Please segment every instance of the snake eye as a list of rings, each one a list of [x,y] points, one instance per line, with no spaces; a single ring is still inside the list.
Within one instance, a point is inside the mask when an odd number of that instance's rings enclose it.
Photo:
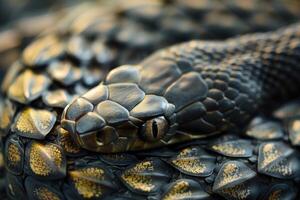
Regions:
[[[141,129],[141,137],[147,141],[156,141],[160,139],[167,133],[168,129],[168,124],[167,120],[163,117],[162,116],[160,117],[154,118],[146,121],[143,125]]]

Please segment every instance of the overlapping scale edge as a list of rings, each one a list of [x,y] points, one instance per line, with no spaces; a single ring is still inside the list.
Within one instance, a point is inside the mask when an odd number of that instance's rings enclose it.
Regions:
[[[123,192],[120,192],[112,194],[104,198],[103,200],[109,200],[113,199],[120,200],[137,200],[144,199],[145,197],[145,196],[130,192],[131,191],[127,191]],[[154,196],[149,197],[151,198]]]
[[[29,69],[27,69],[18,76],[14,82],[9,86],[7,96],[11,99],[20,103],[27,104],[40,97],[45,90],[49,87],[50,83],[50,82],[49,78],[45,75],[36,73]]]
[[[33,141],[26,146],[25,155],[25,171],[26,173],[39,179],[50,180],[60,179],[65,177],[66,175],[67,162],[65,154],[61,147],[56,144],[48,142],[41,142]]]
[[[107,164],[113,166],[111,167],[119,166],[117,167],[123,166],[127,166],[138,161],[138,159],[135,155],[127,153],[119,153],[117,154],[104,154],[99,156],[100,159]]]
[[[8,196],[9,197],[13,199],[24,198],[26,199],[27,198],[27,194],[23,183],[24,182],[23,177],[14,175],[10,173],[7,173],[6,176],[6,182],[7,186],[6,189],[6,193]]]
[[[121,83],[139,83],[140,79],[140,77],[138,69],[136,66],[128,65],[123,65],[121,66],[116,68],[110,71],[107,75],[105,81],[106,84]]]
[[[15,61],[10,67],[3,80],[1,84],[1,92],[6,93],[7,93],[8,89],[13,82],[14,82],[17,77],[22,71],[24,67],[20,61]]]
[[[20,136],[33,139],[37,139],[41,140],[43,139],[49,134],[53,127],[56,122],[56,113],[43,109],[36,109],[28,107],[24,108],[26,109],[21,110],[18,114],[15,119],[15,122],[11,128],[13,132]]]
[[[31,199],[41,200],[45,199],[58,200],[64,200],[65,198],[62,192],[60,191],[59,186],[60,185],[56,185],[50,182],[48,183],[44,181],[39,181],[31,177],[27,177],[25,180],[25,185],[26,191],[28,194],[28,198]]]
[[[130,190],[137,193],[142,194],[146,194],[157,193],[163,185],[165,185],[170,179],[172,175],[171,169],[164,162],[157,158],[151,158],[139,162],[128,167],[120,174],[120,178],[123,183]]]
[[[82,71],[81,69],[70,62],[64,61],[55,61],[57,62],[52,62],[49,66],[47,70],[51,78],[56,81],[65,86],[69,86],[79,81],[82,77]]]
[[[290,102],[283,105],[277,109],[273,112],[273,116],[275,117],[283,120],[291,117],[295,117],[300,115],[300,103],[297,99],[296,101]]]
[[[106,72],[108,69],[102,67],[100,68],[97,66],[93,66],[86,68],[82,69],[82,80],[83,84],[89,87],[95,86],[99,83],[104,80],[105,74],[108,72]]]
[[[224,137],[222,140],[222,138],[213,142],[207,146],[208,149],[224,156],[233,157],[237,157],[244,158],[251,157],[253,153],[253,147],[250,142],[251,141],[241,139],[229,138]]]
[[[7,135],[14,120],[15,119],[13,119],[16,112],[16,107],[11,101],[7,100],[6,101],[0,100],[0,135],[1,135],[0,137],[3,137]]]
[[[210,195],[205,191],[199,183],[192,179],[179,179],[167,185],[161,197],[162,200],[168,200],[179,199],[181,200],[196,199],[202,200],[207,199],[211,199]]]
[[[180,150],[177,155],[174,156],[167,160],[172,166],[181,172],[188,175],[194,176],[205,177],[209,176],[213,173],[215,165],[216,160],[215,156],[209,154],[199,146],[190,146],[188,147]]]
[[[6,183],[5,180],[5,175],[6,171],[5,168],[4,157],[3,153],[4,153],[2,149],[3,148],[1,144],[0,149],[1,147],[0,156],[0,192],[6,193],[5,192],[5,186],[6,188],[5,183]]]
[[[75,143],[75,142],[72,138],[70,133],[66,130],[61,127],[62,126],[57,126],[55,129],[57,136],[56,140],[57,142],[61,147],[64,151],[67,156],[71,156],[78,157],[84,155],[86,152],[82,149],[81,149],[79,145]]]
[[[103,198],[108,195],[118,190],[118,186],[115,181],[115,177],[110,170],[106,168],[103,164],[95,162],[96,163],[89,163],[83,166],[76,166],[68,171],[68,183],[65,187],[66,194],[68,198],[73,197],[88,199],[98,199]],[[71,193],[75,191],[75,195]]]
[[[270,120],[260,119],[258,117],[252,120],[252,122],[253,124],[249,126],[249,127],[245,133],[247,136],[260,140],[269,140],[280,139],[284,137],[284,133],[285,134],[281,124],[278,122]],[[257,119],[257,123],[256,121]]]
[[[283,183],[280,183],[272,185],[272,187],[267,191],[265,195],[264,194],[262,200],[274,200],[272,199],[284,200],[295,199],[297,194],[297,191],[292,187],[288,184]]]
[[[42,99],[45,104],[45,105],[56,108],[60,108],[62,109],[66,107],[71,101],[73,98],[73,96],[71,95],[66,91],[62,89],[56,89],[58,90],[53,90],[45,92],[42,97]]]
[[[24,145],[20,140],[18,136],[14,135],[11,135],[6,141],[4,149],[5,161],[5,165],[7,170],[11,173],[17,175],[19,175],[23,173],[24,160],[25,150]]]
[[[289,139],[291,143],[295,146],[300,146],[300,117],[296,117],[286,120],[286,128],[289,135]]]
[[[245,164],[239,161],[228,161],[223,164],[218,173],[215,179],[212,190],[218,194],[222,196],[227,199],[255,199],[259,194],[257,187],[259,187],[257,183],[255,184],[251,184],[251,180],[256,176],[256,172],[251,169]]]
[[[80,62],[88,62],[92,59],[93,55],[93,53],[92,51],[89,43],[85,38],[78,36],[74,35],[76,36],[71,36],[71,37],[67,43],[67,45],[66,49],[69,54],[77,59],[79,59]]]
[[[64,45],[57,36],[53,35],[49,35],[47,36],[43,36],[29,45],[24,51],[22,55],[22,60],[24,64],[33,68],[34,68],[48,64],[51,61],[63,55],[65,51],[65,49]]]
[[[300,158],[296,151],[286,144],[282,142],[269,142],[267,143],[263,143],[259,146],[258,159],[258,164],[257,168],[259,173],[265,174],[274,177],[284,179],[292,179],[299,176],[300,170]]]

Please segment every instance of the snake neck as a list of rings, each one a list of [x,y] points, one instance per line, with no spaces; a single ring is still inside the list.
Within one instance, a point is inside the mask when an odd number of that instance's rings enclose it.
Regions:
[[[172,84],[161,85],[160,91],[149,90],[146,86],[150,93],[157,92],[166,98],[168,102],[175,105],[176,109],[176,121],[179,127],[176,131],[176,136],[168,143],[175,143],[204,137],[227,131],[240,131],[260,108],[298,96],[300,83],[300,25],[295,25],[288,28],[269,33],[248,35],[238,38],[231,39],[224,42],[214,42],[194,41],[163,50],[155,54],[143,62],[143,69],[149,67],[153,68],[158,72],[163,72],[169,66],[175,66],[176,70],[180,71],[180,76],[177,77],[173,76]],[[167,77],[158,73],[157,77]]]

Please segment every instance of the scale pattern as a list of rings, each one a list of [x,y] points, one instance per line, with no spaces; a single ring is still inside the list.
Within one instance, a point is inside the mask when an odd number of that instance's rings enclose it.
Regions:
[[[221,42],[192,41],[161,50],[151,56],[135,66],[126,65],[113,69],[102,83],[73,101],[64,110],[61,122],[62,127],[70,132],[76,143],[87,150],[108,153],[142,150],[198,139],[227,131],[232,132],[238,132],[261,107],[270,103],[297,96],[299,88],[300,25],[296,25],[270,33],[248,35]]]
[[[104,6],[84,5],[71,9],[60,25],[42,36],[25,49],[20,58],[9,70],[2,85],[3,99],[1,103],[1,139],[3,143],[7,195],[11,199],[136,199],[152,198],[171,199],[257,199],[291,199],[296,198],[299,179],[299,153],[297,147],[299,143],[299,104],[290,104],[274,114],[276,121],[257,118],[243,135],[232,135],[228,134],[223,137],[205,139],[181,145],[134,153],[104,154],[90,152],[79,147],[72,139],[69,132],[60,126],[60,117],[64,107],[74,99],[102,81],[111,67],[126,63],[131,64],[139,62],[153,51],[169,45],[193,39],[221,39],[242,33],[271,30],[296,21],[299,17],[299,1],[286,2],[277,0],[272,5],[267,1],[247,1],[246,6],[239,1],[200,1],[187,1],[154,1],[143,3],[139,1],[127,1],[126,5],[113,6],[119,1]],[[219,18],[226,18],[226,24]]]
[[[299,126],[300,121],[299,114],[299,103],[297,102],[298,111],[288,109],[291,107],[296,108],[293,102],[275,111],[272,119],[261,116],[255,118],[243,134],[238,135],[226,134],[222,136],[199,140],[175,146],[133,153],[103,154],[88,152],[80,148],[70,140],[70,133],[58,127],[55,140],[47,139],[41,142],[35,141],[28,141],[15,135],[10,136],[6,141],[5,152],[7,191],[10,198],[26,197],[33,199],[42,199],[46,197],[53,199],[138,199],[146,198],[167,199],[296,199],[298,194],[298,188],[300,173],[299,139],[300,135]],[[281,117],[276,117],[278,113]]]

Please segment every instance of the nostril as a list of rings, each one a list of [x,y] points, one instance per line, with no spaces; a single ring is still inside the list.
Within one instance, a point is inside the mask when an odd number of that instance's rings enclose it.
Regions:
[[[113,142],[117,140],[118,139],[118,135],[117,131],[112,127],[108,126],[104,128],[96,134],[96,142],[101,146],[112,143]]]
[[[103,146],[104,145],[103,140],[102,132],[98,132],[96,135],[96,142],[99,146]]]

